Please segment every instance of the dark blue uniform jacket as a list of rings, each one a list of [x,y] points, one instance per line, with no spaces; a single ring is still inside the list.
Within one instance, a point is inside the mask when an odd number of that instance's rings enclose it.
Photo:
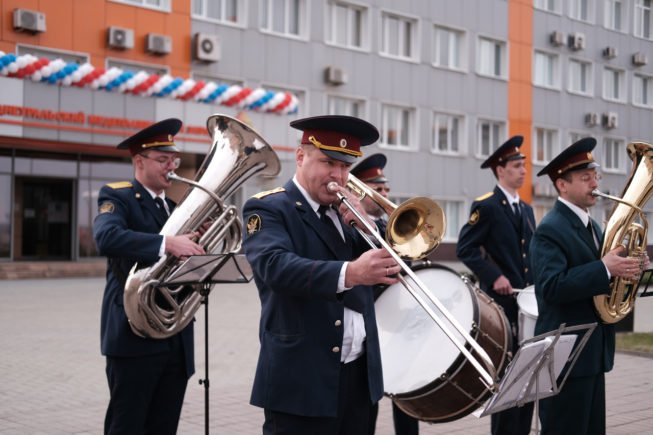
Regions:
[[[124,282],[134,264],[138,262],[139,266],[152,264],[159,259],[158,253],[163,237],[159,233],[165,221],[151,196],[138,181],[134,180],[130,183],[112,183],[101,188],[98,199],[99,213],[94,222],[94,236],[100,255],[108,256],[107,279],[102,305],[101,322],[101,350],[103,355],[115,357],[134,357],[166,352],[171,348],[170,339],[152,339],[142,338],[133,333],[128,323],[123,304]],[[186,370],[189,377],[194,373],[193,321],[180,333],[185,356]],[[174,203],[166,198],[171,211],[174,207]]]
[[[366,331],[366,354],[371,401],[379,401],[383,392],[379,343],[374,311],[372,288],[367,286],[357,286],[343,293],[336,293],[339,274],[344,261],[355,259],[369,247],[349,225],[343,225],[347,243],[336,239],[317,216],[293,182],[289,180],[284,189],[248,200],[244,207],[243,214],[248,230],[245,236],[244,249],[253,271],[261,302],[261,313],[259,337],[261,346],[251,399],[253,405],[276,411],[298,415],[336,417],[343,334],[343,314],[345,305],[363,313]]]

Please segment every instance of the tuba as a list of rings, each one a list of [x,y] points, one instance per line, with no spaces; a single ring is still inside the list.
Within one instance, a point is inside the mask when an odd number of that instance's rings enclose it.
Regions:
[[[632,170],[620,198],[605,194],[597,190],[593,191],[593,195],[607,198],[617,202],[613,208],[605,230],[603,243],[601,249],[601,256],[621,245],[625,247],[628,256],[643,257],[646,252],[648,225],[645,215],[642,209],[653,193],[653,145],[641,142],[634,142],[627,145],[628,156],[633,162]],[[603,322],[609,324],[618,322],[630,313],[634,307],[637,291],[638,281],[619,277],[615,277],[610,286],[610,294],[594,296],[593,300],[596,311]],[[636,222],[638,217],[640,222]]]
[[[198,241],[207,254],[230,254],[239,251],[242,238],[242,225],[237,208],[224,202],[252,175],[276,176],[280,170],[280,162],[272,147],[255,131],[241,122],[228,116],[217,114],[209,117],[207,121],[207,129],[212,139],[212,145],[197,173],[195,180],[189,180],[170,172],[167,178],[189,184],[189,188],[159,233],[164,236],[171,236],[192,233],[210,224]],[[142,268],[135,264],[126,280],[124,294],[124,308],[131,327],[135,334],[143,337],[160,339],[169,337],[181,331],[192,320],[206,293],[200,293],[199,285],[189,286],[165,286],[167,278],[172,276],[182,264],[179,258],[164,255],[150,267]]]

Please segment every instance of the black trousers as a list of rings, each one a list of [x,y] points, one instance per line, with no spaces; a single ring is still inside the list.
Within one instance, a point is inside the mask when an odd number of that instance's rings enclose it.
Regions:
[[[179,337],[173,339],[174,346],[171,352],[144,357],[130,358],[107,357],[106,373],[110,391],[110,400],[105,419],[104,434],[176,434],[187,383],[185,365]]]
[[[341,368],[338,398],[338,415],[334,417],[310,417],[290,414],[264,409],[265,421],[263,427],[263,435],[360,435],[368,432],[372,403],[370,397],[367,376],[367,369],[366,354],[356,360],[347,364],[341,364]]]
[[[541,434],[599,435],[606,434],[605,381],[604,373],[593,376],[574,378],[568,378],[559,394],[541,401],[540,407]]]
[[[532,402],[524,405],[525,406],[511,408],[491,415],[491,435],[528,435],[531,431],[532,420],[534,408],[534,404]]]
[[[392,404],[393,420],[395,435],[417,435],[419,432],[419,420],[416,419],[405,413],[393,402]],[[374,435],[376,427],[376,423],[378,414],[378,403],[373,406],[371,414],[369,433],[370,435]]]

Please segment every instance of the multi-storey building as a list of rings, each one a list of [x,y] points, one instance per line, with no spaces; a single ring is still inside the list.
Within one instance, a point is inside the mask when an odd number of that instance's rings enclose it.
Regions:
[[[417,195],[434,197],[445,210],[448,224],[444,242],[434,256],[437,260],[453,260],[456,237],[467,216],[472,199],[492,189],[494,182],[491,172],[478,169],[482,161],[510,135],[523,134],[531,175],[520,195],[533,203],[539,220],[553,204],[556,195],[549,180],[534,175],[563,148],[582,136],[595,136],[599,143],[595,153],[603,168],[603,190],[619,195],[631,166],[624,147],[632,140],[653,140],[653,6],[651,0],[427,0],[403,2],[379,0],[1,0],[0,35],[0,258],[10,261],[37,259],[83,260],[97,255],[90,235],[98,189],[103,183],[131,178],[130,161],[113,147],[125,136],[149,122],[172,116],[181,118],[186,126],[179,138],[184,151],[182,173],[193,173],[211,142],[203,127],[209,114],[223,113],[247,120],[276,148],[283,165],[278,179],[252,179],[235,196],[236,205],[259,190],[279,185],[291,176],[299,134],[287,127],[292,118],[329,113],[357,115],[377,125],[382,139],[365,152],[385,152],[390,159],[386,169],[396,203]],[[592,212],[603,221],[611,205],[602,201]]]

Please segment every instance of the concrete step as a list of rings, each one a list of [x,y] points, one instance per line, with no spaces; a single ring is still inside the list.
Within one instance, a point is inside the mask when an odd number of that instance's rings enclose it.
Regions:
[[[0,262],[0,280],[26,279],[49,278],[80,277],[101,277],[105,275],[106,267],[106,259],[100,259],[74,262],[70,261],[28,261]]]

